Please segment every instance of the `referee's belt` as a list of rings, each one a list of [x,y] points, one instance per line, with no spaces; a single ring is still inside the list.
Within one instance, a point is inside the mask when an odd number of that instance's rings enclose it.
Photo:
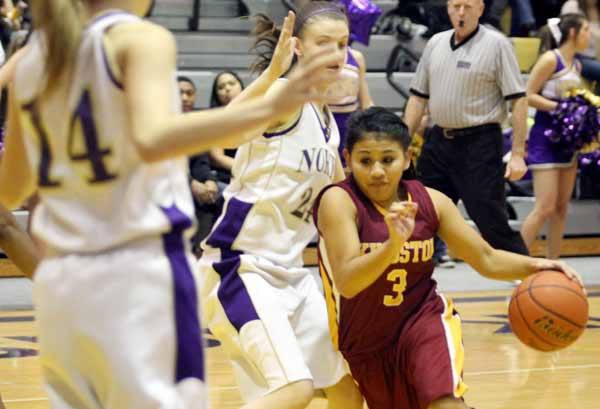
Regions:
[[[489,123],[485,124],[471,127],[461,128],[443,128],[436,125],[436,127],[446,139],[452,139],[471,136],[493,131],[499,131],[501,126],[497,123]]]

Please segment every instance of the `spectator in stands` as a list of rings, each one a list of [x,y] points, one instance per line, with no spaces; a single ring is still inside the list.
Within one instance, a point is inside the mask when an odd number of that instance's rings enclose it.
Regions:
[[[211,95],[210,106],[211,108],[225,106],[241,93],[244,88],[243,82],[237,73],[228,70],[218,73],[214,80]]]
[[[189,77],[183,76],[178,76],[177,79],[180,93],[181,105],[182,112],[186,113],[195,110],[196,92],[197,92],[196,87],[194,83]]]
[[[597,60],[600,56],[600,2],[597,0],[567,0],[561,10],[561,15],[572,13],[582,14],[587,17],[590,27],[591,39],[587,48],[576,54],[577,59],[581,61],[582,69],[581,73],[584,78],[597,83],[600,82],[600,61]],[[598,89],[598,83],[595,88]]]
[[[566,14],[561,17],[559,22],[552,19],[549,23],[550,32],[554,33],[555,48],[543,54],[533,68],[527,84],[527,92],[529,105],[537,109],[535,123],[531,130],[528,145],[528,164],[533,171],[534,191],[536,198],[534,208],[524,221],[521,231],[526,244],[530,249],[544,223],[550,222],[547,244],[547,258],[556,259],[560,256],[560,250],[568,206],[574,187],[577,171],[576,153],[554,146],[545,135],[547,129],[551,129],[553,120],[549,112],[557,108],[559,101],[565,92],[573,88],[581,87],[581,78],[577,62],[575,58],[576,53],[586,49],[590,39],[590,30],[588,22],[582,14]]]
[[[210,106],[212,108],[225,106],[241,93],[244,88],[243,80],[233,71],[221,71],[214,79],[211,93]],[[231,149],[215,148],[210,151],[210,156],[212,168],[216,170],[218,187],[221,193],[229,183],[231,178],[231,174],[233,163],[233,158],[235,157],[236,149]]]
[[[0,41],[2,42],[2,46],[4,50],[8,49],[11,42],[11,37],[13,33],[22,29],[23,14],[28,9],[28,5],[23,1],[17,1],[16,4],[11,0],[2,0],[0,7]]]
[[[536,25],[538,28],[544,26],[549,18],[557,17],[560,13],[561,8],[565,0],[530,0],[532,5],[534,14],[536,21]]]
[[[199,255],[200,251],[200,242],[208,235],[216,217],[220,212],[220,208],[219,204],[220,196],[215,177],[211,172],[210,161],[208,153],[203,153],[193,156],[189,159],[190,177],[190,188],[194,199],[195,213],[197,220],[197,229],[192,238],[192,247],[194,254]],[[177,79],[180,92],[182,112],[189,112],[193,111],[196,98],[196,86],[190,78],[180,75]]]
[[[483,236],[493,247],[522,254],[529,253],[520,235],[509,227],[505,205],[504,177],[519,180],[527,170],[524,160],[524,147],[526,132],[527,100],[513,46],[506,37],[479,24],[484,8],[483,0],[448,0],[448,12],[454,29],[434,35],[428,42],[411,85],[411,92],[404,118],[411,134],[415,132],[427,105],[434,127],[422,150],[417,169],[422,182],[427,186],[441,191],[455,202],[462,198],[469,216],[473,219]],[[512,102],[513,145],[511,158],[504,171],[502,159],[502,137],[500,123],[507,118],[507,102]]]
[[[485,0],[486,13],[484,21],[489,23],[501,30],[500,24],[502,17],[506,10],[507,6],[511,6],[511,36],[529,36],[531,32],[535,30],[536,26],[536,21],[533,13],[533,9],[530,0]]]

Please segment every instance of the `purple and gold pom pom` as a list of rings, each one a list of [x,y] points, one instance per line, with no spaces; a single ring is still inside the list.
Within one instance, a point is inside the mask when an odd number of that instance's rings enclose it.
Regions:
[[[576,89],[569,92],[564,99],[560,102],[555,110],[550,113],[552,117],[552,128],[546,130],[544,134],[552,143],[558,145],[562,150],[574,152],[580,151],[587,146],[599,141],[600,127],[600,98],[586,90]]]
[[[350,21],[351,41],[357,41],[365,45],[369,45],[370,36],[372,28],[379,17],[382,13],[382,10],[370,0],[339,0],[346,8],[348,16]]]

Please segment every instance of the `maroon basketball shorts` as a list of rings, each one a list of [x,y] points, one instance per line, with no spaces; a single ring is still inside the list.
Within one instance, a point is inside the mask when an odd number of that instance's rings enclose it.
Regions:
[[[365,398],[370,409],[427,409],[431,402],[446,396],[462,397],[467,388],[462,379],[464,352],[462,340],[460,317],[454,309],[451,301],[440,295],[433,300],[425,304],[405,326],[395,344],[384,349],[355,358],[347,358],[352,374]]]

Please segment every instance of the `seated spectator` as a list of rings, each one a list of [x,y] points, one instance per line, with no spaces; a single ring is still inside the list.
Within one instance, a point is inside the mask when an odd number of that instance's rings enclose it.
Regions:
[[[208,153],[204,153],[193,156],[189,160],[190,178],[190,185],[195,207],[195,213],[197,220],[197,228],[196,232],[192,238],[192,246],[194,254],[199,255],[200,247],[200,243],[209,233],[216,218],[220,214],[221,206],[221,197],[216,183],[216,179],[211,170],[210,165],[210,161]],[[196,98],[196,86],[190,78],[183,76],[177,77],[180,93],[182,112],[190,112],[194,110],[194,105]]]
[[[536,26],[536,20],[533,13],[532,5],[530,0],[486,0],[485,3],[486,10],[484,16],[484,21],[501,30],[500,22],[506,10],[507,6],[511,6],[511,24],[510,35],[524,37],[529,36],[531,32],[535,30]]]
[[[17,1],[16,4],[11,0],[0,0],[0,40],[2,43],[2,49],[7,50],[11,42],[11,37],[13,33],[22,29],[23,15],[28,8],[28,4],[23,1]]]
[[[232,71],[224,71],[217,74],[214,80],[211,94],[210,107],[212,108],[225,106],[241,93],[244,88],[244,84],[238,75]],[[213,148],[210,152],[210,156],[212,168],[216,170],[218,183],[220,192],[229,184],[231,177],[231,172],[233,165],[233,158],[235,157],[236,149]]]
[[[597,60],[600,55],[600,3],[596,0],[567,0],[561,10],[561,15],[572,13],[583,14],[588,20],[590,27],[591,39],[587,48],[576,56],[582,65],[582,76],[587,79],[598,83],[600,80],[600,62]],[[598,84],[596,84],[596,91],[598,88]]]
[[[545,25],[548,19],[551,18],[556,17],[560,14],[561,8],[565,0],[530,0],[533,10],[536,21],[536,26],[539,28]]]
[[[195,255],[200,256],[200,243],[208,234],[221,211],[222,205],[222,198],[213,175],[210,168],[210,160],[207,153],[203,153],[190,158],[189,162],[190,172],[190,186],[195,206],[195,213],[197,220],[197,229],[192,239],[192,248]]]

